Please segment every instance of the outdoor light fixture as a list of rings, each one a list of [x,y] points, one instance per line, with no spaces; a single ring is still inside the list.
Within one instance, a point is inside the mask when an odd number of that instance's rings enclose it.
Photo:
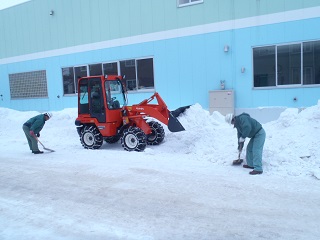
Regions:
[[[245,67],[242,67],[241,69],[241,73],[244,73],[245,71]]]
[[[225,45],[224,48],[224,52],[228,52],[229,50],[229,45]]]
[[[52,15],[50,16],[54,15],[54,11],[52,9],[49,13],[49,15]]]

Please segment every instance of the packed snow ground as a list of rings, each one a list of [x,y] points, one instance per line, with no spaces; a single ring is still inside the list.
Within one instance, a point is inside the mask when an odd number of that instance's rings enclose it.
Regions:
[[[316,105],[300,112],[296,109],[289,109],[282,113],[279,120],[263,124],[267,136],[263,156],[264,173],[255,177],[248,174],[249,170],[230,163],[238,157],[236,131],[224,122],[224,117],[216,112],[211,115],[197,103],[178,118],[187,131],[176,133],[166,132],[166,138],[160,146],[148,146],[144,152],[127,152],[123,150],[120,143],[112,144],[104,143],[100,150],[86,150],[81,146],[74,124],[77,113],[77,109],[67,109],[53,113],[53,118],[48,121],[41,133],[40,141],[47,147],[57,152],[35,155],[30,152],[21,125],[31,117],[36,116],[38,112],[22,112],[0,107],[1,126],[0,131],[0,239],[160,239],[319,239],[320,199],[320,151],[319,147],[320,125],[320,102]]]

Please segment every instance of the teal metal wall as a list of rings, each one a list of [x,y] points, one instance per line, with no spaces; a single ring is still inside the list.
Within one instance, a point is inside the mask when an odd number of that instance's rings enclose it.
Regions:
[[[212,23],[286,11],[317,6],[320,5],[320,0],[204,0],[204,3],[178,9],[176,0],[61,0],[32,0],[23,4],[0,11],[0,30],[1,34],[0,59],[3,58],[73,46],[144,34]],[[54,10],[54,15],[49,15],[50,10]]]
[[[320,95],[320,87],[253,89],[252,47],[315,40],[320,40],[318,28],[320,24],[320,15],[304,16],[304,11],[318,12],[320,5],[319,0],[241,0],[204,0],[204,3],[187,7],[178,8],[175,0],[33,0],[24,4],[0,11],[0,38],[0,79],[1,85],[0,94],[4,95],[0,101],[0,106],[21,110],[57,110],[76,106],[76,96],[63,96],[63,90],[61,70],[62,67],[153,56],[154,60],[155,90],[159,92],[171,109],[199,102],[204,108],[208,108],[208,90],[220,89],[220,80],[226,80],[226,89],[234,89],[236,94],[235,105],[236,109],[254,109],[262,106],[269,107],[277,106],[294,107],[304,107],[316,104]],[[10,94],[8,74],[46,69],[47,73],[49,97],[45,99],[11,100]],[[129,105],[151,96],[152,92],[140,93],[129,94]],[[223,52],[224,45],[230,45],[230,52]],[[54,10],[54,16],[49,15],[50,10]],[[247,70],[243,73],[239,70],[243,67]],[[294,17],[288,18],[289,12]],[[291,101],[296,96],[298,101]]]

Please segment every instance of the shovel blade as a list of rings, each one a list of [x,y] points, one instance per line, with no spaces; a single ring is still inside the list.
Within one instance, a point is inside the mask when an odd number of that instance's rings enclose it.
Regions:
[[[168,129],[172,132],[178,132],[186,130],[184,128],[177,118],[170,112],[169,111],[169,116]]]
[[[56,152],[54,150],[44,147],[44,149],[51,152]]]
[[[233,161],[233,165],[240,165],[243,161],[243,159],[238,159]]]

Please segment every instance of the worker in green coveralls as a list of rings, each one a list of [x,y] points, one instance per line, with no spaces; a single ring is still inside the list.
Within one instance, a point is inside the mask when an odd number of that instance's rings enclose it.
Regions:
[[[37,137],[40,137],[40,132],[45,124],[45,122],[51,118],[52,114],[47,112],[47,113],[37,115],[37,116],[31,118],[26,122],[23,125],[23,130],[27,139],[29,146],[30,150],[35,154],[41,154],[44,152],[39,150]]]
[[[263,174],[262,163],[262,154],[265,141],[266,135],[265,131],[260,123],[256,120],[252,118],[249,114],[245,113],[241,114],[237,116],[231,113],[226,115],[225,119],[227,123],[234,125],[237,130],[238,145],[238,149],[241,153],[246,138],[251,138],[247,146],[246,153],[246,159],[247,163],[242,166],[245,168],[254,169],[249,173],[252,175]]]

